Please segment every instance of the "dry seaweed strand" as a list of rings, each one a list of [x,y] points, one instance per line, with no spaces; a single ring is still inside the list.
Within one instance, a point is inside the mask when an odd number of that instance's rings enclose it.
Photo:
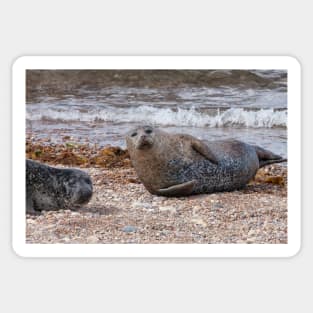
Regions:
[[[90,167],[111,168],[126,167],[130,167],[130,161],[128,152],[119,147],[114,147],[110,146],[99,149],[95,144],[94,146],[86,144],[78,144],[70,142],[66,142],[63,144],[50,144],[48,145],[42,142],[35,142],[31,139],[27,139],[26,144],[26,158],[54,165],[60,164],[69,166]]]

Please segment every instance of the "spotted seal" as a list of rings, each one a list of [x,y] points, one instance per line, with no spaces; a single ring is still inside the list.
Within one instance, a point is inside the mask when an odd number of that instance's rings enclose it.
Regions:
[[[170,134],[160,129],[149,126],[143,126],[135,129],[128,133],[126,137],[127,147],[130,155],[131,161],[139,178],[150,193],[163,196],[185,196],[193,194],[206,193],[211,193],[221,191],[230,191],[242,188],[254,177],[258,169],[268,164],[283,162],[287,160],[282,157],[260,147],[252,145],[236,140],[205,141],[186,134]]]
[[[43,210],[74,209],[86,204],[91,198],[93,189],[91,180],[88,174],[80,170],[67,168],[63,169],[51,167],[41,163],[26,159],[26,213],[36,213]]]

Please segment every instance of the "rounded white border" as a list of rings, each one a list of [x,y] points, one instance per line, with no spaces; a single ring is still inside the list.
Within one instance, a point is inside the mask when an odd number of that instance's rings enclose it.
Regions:
[[[288,257],[293,256],[299,252],[301,244],[301,107],[301,68],[299,63],[295,58],[287,56],[24,56],[17,59],[13,65],[13,82],[12,135],[13,140],[12,147],[12,244],[16,254],[23,257]],[[284,69],[288,71],[288,244],[148,244],[26,244],[25,201],[25,172],[25,145],[26,69]]]

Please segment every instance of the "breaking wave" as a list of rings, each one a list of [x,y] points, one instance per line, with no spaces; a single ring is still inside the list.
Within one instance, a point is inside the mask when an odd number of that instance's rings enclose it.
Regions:
[[[29,106],[27,112],[27,119],[30,121],[38,120],[68,122],[101,122],[124,123],[141,123],[167,126],[192,127],[236,127],[263,128],[287,127],[287,110],[261,109],[256,110],[239,108],[230,108],[225,110],[205,111],[201,111],[194,108],[187,109],[179,108],[175,109],[169,108],[158,108],[144,105],[139,107],[119,108],[109,106],[95,109],[85,110],[83,111],[78,108],[65,109],[55,108],[40,108],[38,106]]]

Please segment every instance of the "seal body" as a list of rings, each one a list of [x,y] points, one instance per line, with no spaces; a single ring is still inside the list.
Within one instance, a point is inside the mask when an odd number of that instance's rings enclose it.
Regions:
[[[211,193],[219,191],[230,191],[244,187],[255,175],[258,169],[264,165],[284,161],[281,157],[259,147],[247,144],[237,140],[203,141],[189,135],[181,134],[170,134],[156,128],[149,126],[144,126],[135,129],[127,135],[126,140],[131,160],[139,178],[150,193],[165,196],[183,196],[201,193]]]
[[[88,174],[78,169],[61,169],[52,167],[30,160],[26,160],[26,213],[35,213],[44,210],[75,209],[87,203],[91,198],[93,189],[91,180]]]

